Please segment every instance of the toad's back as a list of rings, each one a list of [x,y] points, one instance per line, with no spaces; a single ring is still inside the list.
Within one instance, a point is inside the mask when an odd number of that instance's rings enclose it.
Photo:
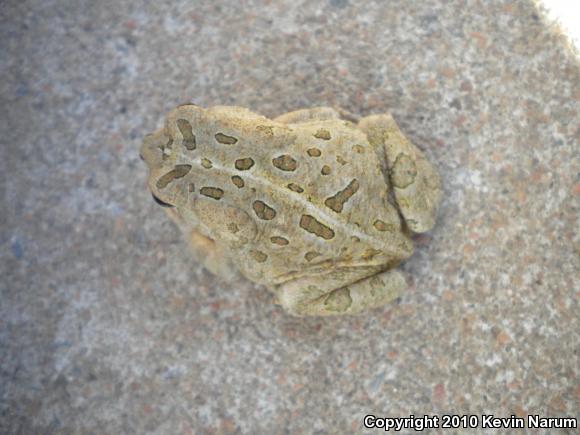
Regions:
[[[150,186],[155,195],[164,201],[177,206],[188,220],[196,221],[207,236],[228,247],[233,261],[244,274],[257,281],[267,284],[275,284],[317,269],[321,271],[348,268],[385,266],[410,255],[412,248],[408,236],[403,233],[398,213],[388,200],[388,187],[378,158],[367,137],[356,125],[344,120],[311,121],[298,124],[285,124],[273,121],[242,108],[216,107],[206,110],[193,105],[177,107],[168,115],[164,131],[156,132],[145,145],[143,154],[150,168]]]

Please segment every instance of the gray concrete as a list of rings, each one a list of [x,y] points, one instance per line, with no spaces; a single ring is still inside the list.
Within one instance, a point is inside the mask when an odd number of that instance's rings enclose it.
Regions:
[[[2,188],[0,223],[0,433],[113,433],[199,434],[228,433],[344,433],[361,430],[363,415],[397,416],[455,413],[510,415],[580,416],[579,240],[578,236],[580,67],[565,40],[528,1],[275,1],[8,1],[0,4],[0,184]],[[300,107],[336,105],[363,115],[391,110],[404,132],[419,145],[441,171],[445,192],[438,224],[429,235],[418,237],[416,254],[403,265],[410,286],[400,303],[356,317],[295,319],[284,314],[265,290],[243,281],[233,286],[221,283],[189,258],[177,230],[154,204],[145,186],[145,168],[137,156],[141,137],[161,125],[163,113],[188,100],[200,105],[237,104],[271,116]]]

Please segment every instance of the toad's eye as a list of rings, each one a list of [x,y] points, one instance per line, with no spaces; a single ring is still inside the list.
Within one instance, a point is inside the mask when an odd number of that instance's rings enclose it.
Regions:
[[[161,206],[164,207],[174,207],[173,205],[165,202],[161,200],[153,194],[152,195],[152,196],[155,202]]]

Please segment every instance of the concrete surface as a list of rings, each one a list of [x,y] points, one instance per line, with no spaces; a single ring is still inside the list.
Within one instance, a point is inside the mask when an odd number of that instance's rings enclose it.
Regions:
[[[556,27],[546,22],[530,1],[305,1],[123,1],[7,0],[0,5],[0,168],[2,192],[0,223],[0,432],[13,434],[94,433],[216,434],[221,433],[345,433],[361,431],[363,415],[393,416],[459,414],[580,416],[579,238],[579,63]],[[141,137],[161,125],[163,113],[187,100],[204,106],[235,103],[272,116],[295,108],[334,104],[363,115],[388,110],[441,171],[446,194],[435,231],[417,239],[417,253],[404,265],[410,288],[398,304],[352,318],[300,319],[285,316],[266,291],[244,281],[232,287],[219,282],[190,259],[175,227],[166,219],[145,188],[145,168],[137,156]]]

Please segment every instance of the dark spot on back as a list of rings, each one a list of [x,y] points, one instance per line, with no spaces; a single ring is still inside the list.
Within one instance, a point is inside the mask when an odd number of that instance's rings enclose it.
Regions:
[[[222,144],[232,145],[236,143],[237,143],[238,139],[232,136],[229,136],[222,133],[218,133],[214,136],[216,140],[216,141]]]
[[[179,130],[183,138],[183,143],[184,147],[190,151],[196,149],[196,140],[195,136],[192,131],[192,126],[187,120],[183,119],[177,119],[177,125]]]
[[[273,244],[278,244],[276,245],[284,246],[289,244],[289,242],[286,238],[277,236],[273,236],[275,237],[271,237],[270,239]]]
[[[243,158],[235,161],[235,168],[239,170],[249,170],[254,164],[255,163],[253,159],[249,158]]]
[[[205,196],[209,197],[216,200],[220,200],[223,196],[224,195],[224,191],[222,189],[214,187],[203,187],[200,189],[200,193]]]
[[[288,188],[293,191],[298,193],[302,193],[304,190],[303,188],[298,185],[294,183],[291,183],[287,185]]]
[[[309,232],[313,234],[326,240],[332,239],[335,235],[334,231],[329,227],[323,224],[310,215],[302,215],[300,222],[300,227]]]
[[[284,171],[295,171],[297,167],[297,163],[295,159],[289,155],[285,154],[287,155],[282,155],[277,157],[272,160],[273,165],[277,168]]]
[[[315,258],[321,255],[320,253],[312,251],[310,251],[306,253],[304,257],[309,262],[313,260]]]
[[[344,204],[358,191],[359,187],[359,182],[354,178],[345,188],[334,195],[330,197],[325,200],[325,205],[334,211],[340,213],[343,209]]]
[[[243,188],[245,184],[244,181],[241,177],[237,176],[232,176],[231,178],[234,185],[239,188]]]
[[[330,132],[328,130],[321,128],[314,134],[314,137],[324,140],[330,140],[331,138]]]
[[[156,183],[157,188],[162,189],[166,187],[170,183],[176,179],[184,177],[191,170],[192,166],[190,165],[176,165],[173,169],[159,178]]]
[[[260,219],[265,220],[273,220],[276,215],[276,211],[262,201],[257,200],[253,202],[253,209],[256,214]]]

